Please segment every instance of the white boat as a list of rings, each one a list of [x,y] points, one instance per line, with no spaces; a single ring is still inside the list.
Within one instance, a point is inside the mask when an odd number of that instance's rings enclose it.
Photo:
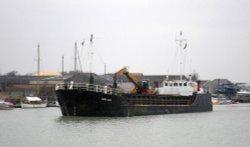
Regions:
[[[0,110],[10,110],[14,109],[14,105],[10,100],[10,98],[6,97],[0,97]]]
[[[250,91],[239,91],[238,93],[237,91],[236,97],[235,97],[231,99],[235,102],[248,103],[250,102]]]
[[[26,97],[25,100],[21,101],[21,108],[42,108],[47,107],[47,100],[42,100],[41,98],[37,97]]]
[[[228,104],[232,104],[232,100],[229,99],[224,96],[225,95],[219,94],[212,94],[212,101],[214,105],[219,105]]]
[[[220,98],[212,97],[212,101],[213,105],[219,105],[228,104],[232,104],[232,101],[230,99],[224,98]]]

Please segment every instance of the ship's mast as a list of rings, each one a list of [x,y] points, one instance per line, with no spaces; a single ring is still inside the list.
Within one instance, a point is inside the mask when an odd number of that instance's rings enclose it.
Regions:
[[[77,42],[75,42],[75,46],[74,57],[74,70],[76,73],[77,67]]]
[[[77,53],[78,57],[77,55],[79,64],[80,69],[81,73],[82,71],[83,73],[82,68],[81,60],[79,50],[77,50]],[[84,43],[82,43],[82,49],[84,47]]]
[[[41,61],[40,56],[40,45],[38,42],[37,51],[37,75],[40,76],[40,59]]]
[[[179,36],[180,37],[176,39],[176,42],[178,46],[179,57],[178,62],[180,76],[180,80],[182,80],[182,77],[185,71],[185,62],[186,56],[183,54],[185,54],[185,50],[187,46],[187,40],[182,37],[182,32],[180,32]]]
[[[106,64],[104,64],[104,75],[106,75],[106,74],[107,70],[106,72],[107,68]]]
[[[77,42],[75,42],[74,55],[74,70],[76,73],[77,69],[77,62],[79,62],[80,71],[82,72],[82,66],[80,56],[79,50],[78,52]],[[84,41],[82,44],[82,48],[84,45]]]
[[[64,75],[64,55],[62,55],[62,75]]]
[[[36,95],[38,95],[40,91],[40,87],[38,82],[40,74],[40,63],[41,59],[40,58],[40,45],[38,42],[37,51],[37,70],[36,85]]]
[[[94,40],[93,34],[91,34],[90,39],[90,79],[89,83],[92,84],[94,84],[94,79],[92,71],[93,66],[92,68],[93,64],[93,54],[94,56],[93,47],[93,38]]]
[[[91,34],[90,39],[90,73],[92,73],[93,59],[94,52],[93,51],[93,34]]]

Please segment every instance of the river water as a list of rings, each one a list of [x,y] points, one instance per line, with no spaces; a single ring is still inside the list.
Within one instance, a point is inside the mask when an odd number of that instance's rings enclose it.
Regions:
[[[214,106],[214,112],[191,113],[162,115],[141,116],[129,117],[63,117],[59,108],[23,109],[19,108],[12,110],[0,110],[0,146],[3,147],[179,147],[183,146],[188,147],[249,147],[250,143],[250,104],[234,104],[230,105],[222,105]]]

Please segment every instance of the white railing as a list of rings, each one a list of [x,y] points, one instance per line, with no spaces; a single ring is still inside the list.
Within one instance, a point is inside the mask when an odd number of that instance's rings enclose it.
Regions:
[[[120,95],[121,93],[121,91],[117,89],[106,86],[97,85],[86,83],[75,83],[71,82],[69,83],[57,84],[56,86],[56,90],[67,90],[65,89],[72,90],[77,90],[90,91],[103,93],[113,95]]]

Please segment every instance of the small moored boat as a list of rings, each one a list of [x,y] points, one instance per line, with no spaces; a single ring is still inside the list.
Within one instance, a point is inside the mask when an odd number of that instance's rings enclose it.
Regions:
[[[26,97],[25,100],[21,101],[21,108],[42,108],[47,107],[47,100],[42,100],[41,98],[37,97]]]
[[[246,103],[250,103],[250,92],[248,91],[239,91],[238,93],[237,91],[236,97],[235,97],[231,99],[235,102]]]
[[[14,105],[11,101],[9,97],[0,97],[0,110],[12,110],[14,107]]]

